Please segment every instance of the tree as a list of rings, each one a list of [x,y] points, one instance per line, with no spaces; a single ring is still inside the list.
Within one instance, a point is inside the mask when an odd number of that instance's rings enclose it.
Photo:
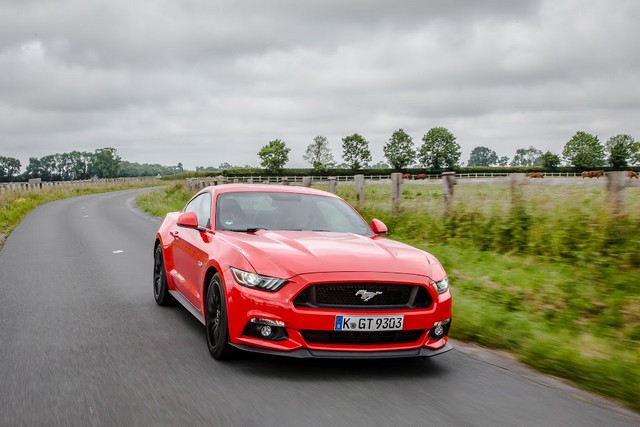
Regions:
[[[318,135],[313,140],[313,142],[307,147],[303,157],[304,160],[312,165],[313,169],[317,171],[322,171],[332,167],[335,163],[333,156],[326,137]]]
[[[523,148],[517,149],[514,157],[511,163],[511,166],[537,166],[542,164],[541,157],[543,152],[533,146],[528,147],[530,148]]]
[[[30,157],[29,159],[29,163],[26,167],[25,176],[28,178],[38,178],[38,177],[42,178],[41,173],[42,175],[42,169],[40,161],[37,157]]]
[[[547,151],[540,156],[541,164],[544,168],[551,169],[557,168],[561,163],[561,159],[559,155],[551,152]]]
[[[383,161],[378,161],[377,163],[373,164],[368,167],[370,169],[389,169],[389,164],[388,164]]]
[[[505,167],[508,165],[509,161],[509,160],[508,156],[501,156],[498,161],[498,166]]]
[[[461,152],[460,147],[456,140],[455,136],[447,129],[443,127],[436,127],[429,130],[422,138],[423,143],[419,151],[418,157],[421,165],[434,170],[440,170],[444,168],[451,169],[455,168],[458,164],[461,156]]]
[[[605,157],[604,148],[597,137],[586,132],[578,131],[565,145],[562,154],[568,164],[574,167],[584,169],[590,169],[603,166],[605,162]]]
[[[605,150],[608,155],[608,162],[613,168],[620,169],[627,167],[630,162],[634,162],[634,154],[637,145],[632,136],[627,134],[621,134],[610,137],[605,144]]]
[[[21,163],[18,159],[10,157],[0,156],[0,181],[12,181],[17,176],[20,171],[21,167]]]
[[[343,143],[342,147],[343,149],[343,160],[348,164],[351,169],[356,170],[366,167],[372,159],[369,147],[369,142],[362,136],[356,133],[353,134],[342,139]]]
[[[67,172],[68,180],[72,180],[89,179],[94,173],[92,169],[93,165],[93,154],[90,152],[85,152],[73,151],[69,153],[68,152],[66,157],[68,160],[68,168]]]
[[[468,162],[468,166],[493,166],[498,163],[499,159],[495,151],[483,146],[479,146],[474,148],[471,152],[470,157]]]
[[[384,154],[394,170],[401,170],[413,162],[416,157],[416,151],[414,147],[413,139],[401,128],[394,132],[383,148]]]
[[[630,165],[635,165],[640,164],[640,141],[636,141],[632,144],[631,149]]]
[[[290,150],[282,140],[276,139],[271,141],[266,145],[261,148],[258,154],[261,160],[261,166],[272,172],[277,172],[281,171],[289,160],[289,154]]]
[[[112,178],[117,177],[120,167],[121,158],[117,153],[117,149],[110,147],[107,147],[94,150],[93,163],[93,169],[98,178]]]

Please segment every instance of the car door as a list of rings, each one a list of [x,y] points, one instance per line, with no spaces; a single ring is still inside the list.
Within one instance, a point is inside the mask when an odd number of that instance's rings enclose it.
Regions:
[[[195,307],[200,311],[202,294],[202,282],[204,275],[204,269],[207,263],[208,255],[206,248],[211,237],[199,230],[182,227],[177,227],[173,245],[173,253],[175,269],[178,276],[175,281],[176,286],[181,294]],[[184,212],[194,212],[198,219],[198,226],[210,229],[211,211],[211,196],[210,192],[204,192],[192,200],[185,208]]]

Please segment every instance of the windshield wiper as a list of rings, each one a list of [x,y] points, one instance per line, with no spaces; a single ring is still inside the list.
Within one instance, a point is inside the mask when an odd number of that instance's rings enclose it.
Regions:
[[[260,227],[250,227],[252,228],[234,229],[227,229],[227,231],[238,232],[243,232],[254,233],[260,230],[264,230],[264,228]]]

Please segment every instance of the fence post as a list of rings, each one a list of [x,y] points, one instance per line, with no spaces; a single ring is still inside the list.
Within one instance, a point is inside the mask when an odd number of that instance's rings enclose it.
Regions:
[[[608,203],[610,211],[614,214],[622,214],[623,212],[625,201],[625,191],[627,174],[625,171],[607,172],[607,179]]]
[[[310,176],[306,176],[304,177],[302,182],[304,187],[311,187],[312,183],[312,177]]]
[[[283,177],[281,180],[281,184],[287,186],[289,185],[289,181],[288,177]]]
[[[527,182],[526,179],[526,174],[524,173],[510,173],[509,176],[510,181],[510,185],[512,192],[512,196],[514,193],[514,191],[517,191],[519,187]]]
[[[336,177],[328,177],[328,191],[333,194],[337,194],[337,182]]]
[[[354,176],[355,187],[356,191],[356,199],[358,203],[363,202],[364,200],[364,186],[365,182],[363,174],[359,174]]]
[[[442,172],[442,193],[444,202],[445,214],[449,213],[453,199],[453,195],[455,182],[455,172]]]
[[[527,183],[528,183],[526,173],[512,173],[508,174],[509,178],[510,191],[511,197],[511,210],[515,206],[522,203],[522,186]]]
[[[391,189],[392,197],[392,203],[394,207],[398,207],[400,203],[402,196],[402,173],[391,173],[391,181],[392,191]]]
[[[28,180],[28,184],[30,188],[30,190],[38,190],[42,188],[42,183],[41,178],[31,178]]]

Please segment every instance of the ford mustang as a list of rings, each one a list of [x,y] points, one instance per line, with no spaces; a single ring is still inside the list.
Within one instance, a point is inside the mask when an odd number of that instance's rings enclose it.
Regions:
[[[181,304],[205,326],[207,347],[214,359],[230,358],[239,350],[306,358],[388,358],[433,356],[452,349],[448,336],[451,320],[451,296],[446,273],[439,261],[429,253],[384,237],[388,227],[376,218],[368,224],[355,209],[338,196],[317,189],[289,186],[228,184],[208,187],[196,193],[181,211],[167,214],[156,235],[154,249],[153,290],[157,305]]]

